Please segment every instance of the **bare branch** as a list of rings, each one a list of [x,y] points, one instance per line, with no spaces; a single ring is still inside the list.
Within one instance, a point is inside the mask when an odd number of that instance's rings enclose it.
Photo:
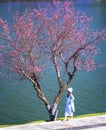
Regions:
[[[59,83],[59,87],[63,86],[62,85],[62,82],[60,72],[59,68],[56,57],[55,52],[53,52],[52,59],[53,63],[54,63],[57,76],[58,81]]]

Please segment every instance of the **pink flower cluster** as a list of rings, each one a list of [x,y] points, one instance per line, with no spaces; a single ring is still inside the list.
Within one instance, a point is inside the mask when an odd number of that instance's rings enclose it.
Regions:
[[[72,2],[67,1],[65,2],[58,2],[54,0],[54,6],[50,5],[46,8],[35,9],[31,11],[27,11],[21,16],[20,17],[17,13],[14,18],[14,24],[11,26],[9,28],[7,22],[0,18],[0,38],[2,39],[2,43],[0,47],[0,63],[4,63],[10,67],[9,70],[12,70],[12,72],[19,73],[25,72],[28,74],[35,72],[33,73],[41,73],[43,68],[42,66],[44,65],[47,59],[47,57],[50,57],[49,61],[50,60],[57,65],[58,63],[58,68],[62,68],[61,66],[62,64],[66,65],[67,64],[77,68],[77,70],[81,70],[83,69],[89,71],[96,68],[95,57],[98,53],[98,46],[101,42],[101,41],[105,40],[106,34],[106,30],[104,30],[100,32],[92,30],[89,25],[92,21],[92,17],[87,17],[85,13],[78,11],[75,10],[73,6]],[[54,62],[54,56],[58,62]],[[4,45],[6,49],[1,49]],[[11,35],[9,31],[9,29],[11,31]],[[0,64],[1,67],[2,65],[3,68],[2,64]]]

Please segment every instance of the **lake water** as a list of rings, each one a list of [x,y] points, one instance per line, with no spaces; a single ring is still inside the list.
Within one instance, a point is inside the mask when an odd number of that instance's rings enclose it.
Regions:
[[[42,103],[40,99],[37,98],[36,93],[33,88],[32,84],[26,81],[12,81],[4,79],[0,79],[0,125],[7,124],[16,124],[25,123],[33,121],[45,119],[46,121],[48,118],[48,114],[43,103]],[[75,101],[76,111],[74,115],[79,115],[87,113],[106,112],[106,68],[99,68],[95,71],[89,72],[81,72],[77,73],[72,83],[72,86],[74,89],[73,93],[75,97]],[[75,3],[75,5],[74,5],[77,10],[81,10],[86,12],[88,16],[93,16],[93,20],[92,25],[93,28],[104,29],[102,28],[106,29],[106,5],[104,4],[97,4],[99,3],[93,4]],[[6,3],[0,3],[0,17],[4,18],[6,20],[11,24],[12,23],[11,18],[17,10],[21,14],[27,8],[36,8],[36,2],[25,2],[21,3],[17,2],[13,3],[10,2]],[[53,100],[55,95],[56,90],[57,83],[54,75],[54,71],[53,73],[52,70],[50,74],[45,74],[45,77],[41,83],[43,87],[44,92],[52,103]],[[101,54],[100,55],[96,57],[96,61],[100,64],[106,63],[106,41],[100,46],[101,50]],[[67,92],[65,91],[58,106],[59,114],[58,116],[64,116],[64,112],[65,102]],[[46,2],[42,2],[41,4],[46,5]]]

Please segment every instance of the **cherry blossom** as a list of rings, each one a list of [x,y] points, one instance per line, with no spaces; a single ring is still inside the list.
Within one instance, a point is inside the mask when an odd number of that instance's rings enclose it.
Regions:
[[[8,23],[8,21],[4,21],[1,17],[0,20],[0,68],[7,71],[1,71],[0,76],[4,76],[10,73],[5,72],[10,72],[17,75],[17,77],[23,77],[28,80],[32,83],[36,91],[38,96],[44,103],[46,107],[48,112],[49,112],[50,120],[55,120],[57,109],[58,104],[63,93],[66,89],[71,83],[77,71],[85,70],[88,71],[95,70],[97,66],[95,59],[96,55],[100,53],[98,47],[106,37],[106,30],[101,30],[101,31],[90,29],[90,25],[93,19],[89,17],[83,12],[75,10],[72,2],[67,1],[63,2],[54,0],[53,4],[46,7],[35,9],[28,11],[24,12],[24,14],[20,16],[17,12],[13,19],[13,24],[11,27]],[[54,67],[53,70],[55,69],[58,82],[59,90],[55,98],[52,106],[42,91],[40,83],[38,79],[41,74],[43,75],[44,68],[49,74],[47,66],[51,67]],[[63,82],[64,77],[63,74],[63,68],[68,78]],[[50,63],[48,66],[44,64]],[[106,65],[101,65],[102,66],[106,66]]]

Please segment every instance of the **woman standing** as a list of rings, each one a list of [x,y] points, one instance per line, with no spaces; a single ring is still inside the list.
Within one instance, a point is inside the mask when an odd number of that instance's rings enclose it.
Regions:
[[[72,93],[73,89],[71,88],[66,89],[68,90],[68,92],[66,100],[65,114],[64,122],[65,121],[67,120],[67,117],[70,117],[70,119],[73,118],[73,112],[75,112],[75,110],[74,99],[75,99]]]

